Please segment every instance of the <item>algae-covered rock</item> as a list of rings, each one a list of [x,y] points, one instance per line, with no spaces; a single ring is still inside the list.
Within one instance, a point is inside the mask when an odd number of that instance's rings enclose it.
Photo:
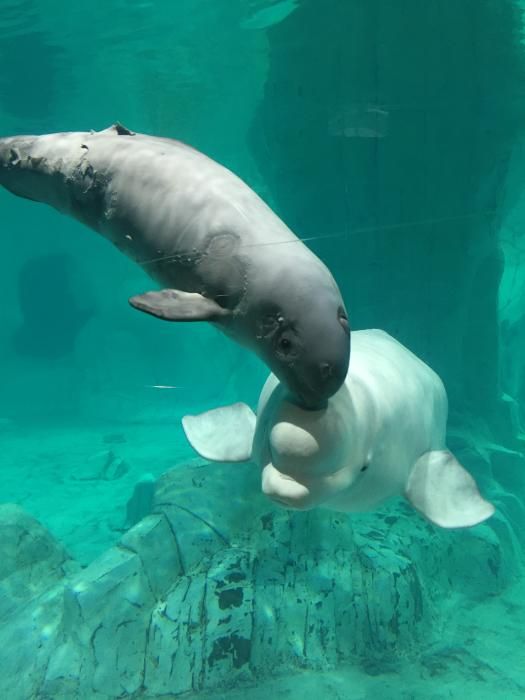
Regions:
[[[139,480],[135,486],[131,497],[126,504],[126,513],[125,526],[130,527],[138,523],[142,519],[151,513],[153,505],[153,501],[155,492],[155,477],[149,473],[143,475]]]
[[[275,507],[259,495],[252,481],[258,478],[252,467],[194,463],[177,466],[157,480],[152,512],[124,534],[119,543],[80,572],[61,574],[63,554],[43,535],[43,528],[30,519],[33,533],[42,535],[39,547],[27,536],[27,547],[6,549],[5,572],[47,565],[52,586],[8,617],[0,628],[3,667],[9,671],[0,678],[0,696],[16,700],[32,697],[61,699],[104,700],[129,696],[153,698],[214,689],[226,689],[305,669],[330,670],[346,662],[359,663],[373,676],[390,670],[402,657],[416,656],[440,638],[443,621],[442,605],[452,590],[468,599],[481,600],[500,590],[512,579],[512,528],[502,512],[486,525],[464,531],[445,532],[429,524],[400,502],[374,514],[351,517],[327,511],[293,512]],[[6,509],[3,517],[17,533],[28,531],[18,509]],[[245,486],[231,489],[231,469]]]
[[[98,480],[112,481],[122,478],[129,470],[129,465],[112,450],[103,450],[91,456],[87,461],[83,468],[77,473],[73,475],[73,479],[85,481]]]
[[[15,610],[17,606],[28,602],[62,580],[64,576],[73,572],[78,567],[65,550],[42,525],[19,506],[14,504],[1,504],[0,509],[0,619]]]

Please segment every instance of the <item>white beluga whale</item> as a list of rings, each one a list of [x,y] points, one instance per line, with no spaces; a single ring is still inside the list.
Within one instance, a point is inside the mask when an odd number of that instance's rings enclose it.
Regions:
[[[328,269],[244,182],[227,169],[192,148],[174,140],[135,133],[118,124],[100,132],[69,132],[37,136],[18,136],[0,139],[0,185],[19,196],[48,204],[97,231],[135,261],[165,289],[138,295],[129,300],[133,307],[168,321],[208,321],[238,342],[255,351],[304,407],[318,408],[343,384],[349,364],[350,340],[348,318],[339,289]]]
[[[494,506],[481,496],[474,480],[446,447],[447,397],[443,383],[434,371],[396,340],[381,330],[353,331],[349,371],[343,385],[321,410],[306,410],[295,402],[284,385],[272,373],[266,381],[259,399],[256,416],[246,404],[240,403],[183,418],[183,428],[190,443],[201,456],[212,461],[253,461],[261,470],[262,490],[270,498],[288,508],[307,510],[318,506],[345,512],[371,511],[391,497],[403,496],[427,519],[443,528],[466,527],[480,523],[494,514]]]

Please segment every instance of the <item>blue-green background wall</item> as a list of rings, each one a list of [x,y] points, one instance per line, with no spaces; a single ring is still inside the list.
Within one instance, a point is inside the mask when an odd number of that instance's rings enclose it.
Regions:
[[[118,120],[133,129],[172,136],[188,142],[232,168],[253,186],[332,268],[344,292],[354,328],[381,327],[396,335],[438,370],[448,386],[453,414],[478,416],[504,439],[513,439],[507,405],[500,402],[502,391],[523,400],[521,308],[513,302],[511,319],[507,310],[520,290],[516,249],[520,249],[521,135],[524,122],[522,19],[519,4],[508,0],[401,2],[347,0],[263,2],[230,1],[124,2],[66,5],[56,0],[3,0],[0,24],[0,130],[3,134],[103,128]],[[153,286],[144,273],[93,233],[49,209],[1,193],[0,326],[1,393],[0,416],[18,419],[140,420],[173,419],[187,409],[242,399],[253,402],[266,372],[257,360],[206,326],[164,324],[128,309],[127,297]],[[93,315],[76,336],[74,351],[57,360],[19,355],[11,340],[21,321],[18,286],[21,267],[32,258],[55,252],[70,255],[72,271],[64,324],[71,323],[71,306],[92,308]],[[44,317],[65,312],[60,292],[47,293],[34,281]],[[163,391],[149,388],[157,383],[181,388]]]

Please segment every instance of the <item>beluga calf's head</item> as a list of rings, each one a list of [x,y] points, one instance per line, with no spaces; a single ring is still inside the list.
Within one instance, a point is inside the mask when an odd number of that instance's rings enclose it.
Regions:
[[[305,408],[318,409],[342,386],[349,363],[350,337],[347,316],[338,286],[324,264],[240,178],[203,154],[175,140],[134,133],[118,123],[100,132],[71,132],[0,139],[0,185],[21,197],[46,203],[97,231],[139,264],[162,288],[133,296],[130,300],[132,307],[167,321],[205,321],[213,324],[231,338],[255,351],[288,389],[292,400]]]
[[[291,286],[284,280],[269,291],[269,297],[256,313],[257,352],[278,378],[289,390],[298,403],[307,409],[318,409],[323,407],[328,399],[335,394],[344,382],[348,370],[350,351],[350,327],[347,313],[339,291],[327,269],[323,285],[308,285],[308,274],[305,274],[304,284]]]

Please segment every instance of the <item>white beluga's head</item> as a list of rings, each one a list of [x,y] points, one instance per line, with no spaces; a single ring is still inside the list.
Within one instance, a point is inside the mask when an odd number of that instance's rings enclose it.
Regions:
[[[269,498],[289,508],[304,510],[323,504],[335,493],[348,490],[361,474],[361,462],[365,461],[363,441],[347,429],[354,413],[351,396],[346,383],[328,400],[325,407],[315,410],[310,410],[296,403],[282,384],[274,383],[276,378],[269,378],[259,402],[257,429],[254,436],[251,459],[262,466],[262,490]]]

